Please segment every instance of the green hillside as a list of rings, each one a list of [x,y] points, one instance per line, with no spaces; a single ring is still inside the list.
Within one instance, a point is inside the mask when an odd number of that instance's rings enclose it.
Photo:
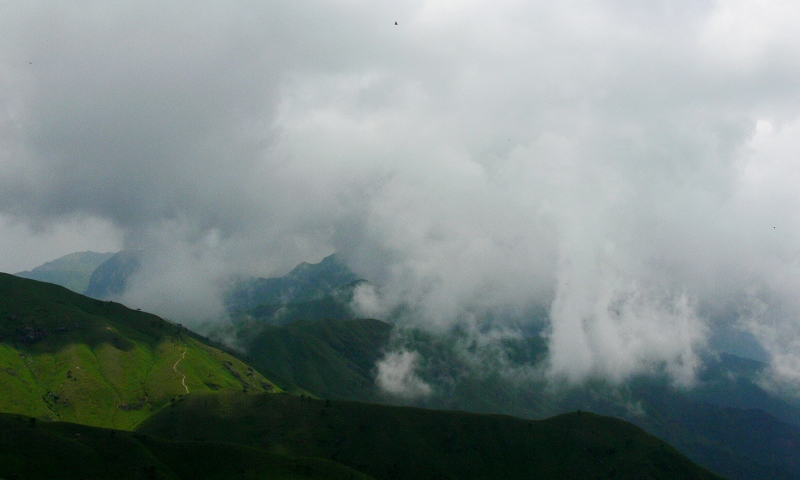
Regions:
[[[172,324],[154,315],[130,309],[120,304],[91,299],[56,285],[0,274],[0,390],[0,412],[14,413],[47,419],[67,421],[89,425],[130,429],[180,395],[191,392],[235,390],[239,391],[270,392],[279,390],[272,382],[233,356],[211,346],[181,326]]]
[[[381,479],[591,478],[712,479],[720,478],[694,464],[671,447],[627,422],[584,412],[568,414],[541,421],[524,420],[507,416],[451,412],[343,401],[319,400],[287,395],[246,395],[233,393],[221,395],[191,394],[146,420],[136,429],[139,433],[175,440],[203,440],[261,447],[275,453],[332,460]]]
[[[85,252],[78,252],[67,255],[46,263],[29,271],[18,272],[15,275],[25,278],[52,283],[63,286],[75,292],[84,293],[89,285],[90,277],[97,267],[112,257],[114,253],[100,253],[89,251]]]
[[[321,321],[296,321],[285,326],[275,326],[256,321],[240,324],[237,333],[239,342],[246,351],[250,362],[282,385],[298,384],[310,392],[329,398],[371,400],[378,398],[374,380],[374,368],[392,331],[392,325],[383,321],[367,319],[353,320],[341,320],[330,319]]]
[[[28,417],[0,414],[0,478],[24,480],[57,479],[65,480],[104,479],[148,479],[225,480],[233,478],[243,479],[332,480],[369,480],[368,476],[347,467],[328,460],[290,457],[267,452],[262,449],[227,443],[165,440],[145,435],[60,422],[42,422]]]

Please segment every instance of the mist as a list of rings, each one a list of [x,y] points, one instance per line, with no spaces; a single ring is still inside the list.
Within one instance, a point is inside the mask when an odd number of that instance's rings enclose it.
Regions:
[[[721,329],[746,334],[765,352],[775,385],[791,388],[800,378],[800,218],[800,119],[800,36],[795,29],[800,12],[792,2],[658,2],[644,6],[627,2],[380,2],[310,1],[254,2],[225,6],[209,2],[0,2],[0,216],[28,227],[28,236],[74,239],[86,221],[101,225],[105,242],[149,252],[124,298],[127,303],[173,318],[206,321],[224,316],[220,295],[230,274],[280,276],[302,261],[315,262],[334,252],[377,288],[359,293],[360,307],[374,315],[404,307],[403,322],[440,330],[473,323],[495,311],[523,326],[533,306],[547,309],[548,375],[576,382],[596,376],[618,381],[640,373],[667,372],[677,384],[690,385],[704,351],[717,346]],[[385,383],[412,396],[428,392],[413,375],[414,352],[396,352],[384,362]],[[32,255],[16,233],[0,235],[4,268]]]

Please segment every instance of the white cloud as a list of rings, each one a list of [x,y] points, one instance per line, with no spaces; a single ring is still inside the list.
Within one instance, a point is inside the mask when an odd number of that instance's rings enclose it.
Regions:
[[[429,396],[432,392],[432,387],[424,381],[415,373],[420,357],[417,352],[404,351],[389,353],[377,363],[377,370],[376,383],[383,392],[408,399]]]
[[[3,263],[0,271],[11,273],[28,270],[59,257],[79,251],[115,252],[120,249],[122,239],[119,233],[109,222],[95,218],[74,218],[69,221],[53,225],[48,223],[30,225],[5,215],[0,215],[0,244],[8,254]]]

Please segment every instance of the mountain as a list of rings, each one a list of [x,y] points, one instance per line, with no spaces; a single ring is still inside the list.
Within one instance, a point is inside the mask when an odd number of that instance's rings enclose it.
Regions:
[[[696,386],[692,388],[675,388],[666,377],[638,377],[621,386],[598,380],[575,386],[555,387],[533,369],[546,359],[547,344],[540,335],[526,335],[509,338],[493,346],[479,346],[465,332],[457,330],[435,334],[418,329],[401,328],[379,320],[322,318],[308,317],[282,326],[253,318],[235,325],[236,344],[243,348],[252,364],[276,380],[299,385],[321,398],[379,402],[444,410],[462,410],[480,413],[500,413],[526,418],[544,418],[579,409],[617,417],[633,423],[676,446],[685,455],[712,470],[736,479],[800,479],[800,426],[800,408],[759,387],[759,380],[765,364],[725,354],[706,358]],[[379,363],[388,352],[415,351],[419,359],[412,373],[431,388],[431,394],[410,397],[394,396],[380,390],[376,383]],[[756,445],[746,440],[750,437],[759,439]]]
[[[29,271],[17,272],[15,276],[52,283],[63,286],[77,293],[84,293],[89,285],[90,277],[97,267],[112,257],[114,253],[100,253],[87,251],[69,254],[44,264]]]
[[[126,289],[128,280],[137,270],[141,263],[142,251],[123,250],[115,254],[96,268],[91,275],[86,289],[83,293],[90,297],[103,300],[115,297],[121,295]]]
[[[257,323],[265,323],[273,325],[287,325],[299,320],[323,318],[352,319],[356,318],[351,307],[354,291],[357,286],[366,282],[362,280],[346,284],[336,289],[329,295],[321,298],[302,301],[266,304],[261,304],[247,311],[233,311],[231,315],[233,322],[239,324],[253,323],[253,319]]]
[[[628,423],[587,413],[567,415],[542,421],[331,400],[285,394],[258,371],[181,326],[113,302],[93,299],[52,284],[0,273],[0,443],[0,478],[154,478],[177,479],[268,478],[529,478],[534,475],[549,478],[665,478],[714,479],[718,477],[692,463],[669,446]],[[364,375],[375,360],[367,356],[384,343],[391,326],[375,319],[350,325],[349,321],[321,323],[299,321],[281,328],[294,328],[311,339],[341,339],[327,345],[343,358],[353,359],[350,367]],[[336,371],[320,371],[321,375],[335,378]],[[317,359],[329,358],[332,353],[325,350]]]
[[[489,344],[479,344],[469,333],[458,329],[435,333],[395,325],[375,319],[358,319],[350,309],[353,291],[361,281],[333,255],[316,264],[302,264],[281,278],[239,280],[229,295],[229,308],[234,309],[229,329],[215,333],[218,338],[232,339],[256,371],[290,391],[333,399],[379,402],[444,410],[463,410],[478,413],[506,414],[528,418],[544,418],[579,409],[625,419],[670,442],[695,461],[735,479],[776,478],[800,478],[800,466],[792,460],[800,457],[800,405],[763,389],[760,382],[766,364],[722,353],[706,358],[696,387],[689,389],[674,388],[665,377],[640,377],[619,386],[598,380],[575,386],[555,387],[536,372],[547,358],[547,343],[536,329]],[[396,396],[377,388],[378,366],[389,352],[414,352],[418,360],[411,372],[431,389],[428,395]],[[137,253],[121,253],[96,271],[99,285],[121,285],[138,263]],[[46,400],[48,412],[60,408],[46,390],[38,394]],[[141,400],[122,401],[123,408],[141,405]],[[37,335],[35,326],[19,335]],[[746,440],[751,433],[759,439],[757,445]]]
[[[627,422],[589,413],[573,413],[539,421],[527,420],[506,416],[451,412],[343,401],[322,400],[286,395],[244,395],[233,393],[222,395],[189,394],[173,406],[151,417],[138,428],[139,433],[175,440],[197,439],[266,448],[293,456],[329,459],[381,479],[463,479],[596,478],[713,479],[720,478],[694,464],[668,445]]]
[[[235,280],[228,293],[226,300],[229,312],[246,311],[262,305],[277,305],[321,299],[331,295],[339,288],[360,280],[353,272],[333,254],[325,258],[317,264],[301,263],[285,276],[274,278],[242,278]]]
[[[693,400],[690,396],[663,386],[641,385],[633,386],[633,393],[642,403],[646,412],[636,423],[673,445],[700,464],[732,479],[800,479],[800,427],[782,422],[773,416],[761,410],[729,407]]]
[[[275,278],[235,277],[224,298],[229,312],[246,312],[262,306],[260,317],[270,314],[270,308],[290,303],[312,305],[316,301],[328,302],[339,294],[352,297],[352,291],[357,281],[363,281],[333,254],[316,264],[302,263],[284,276]],[[91,297],[103,300],[112,299],[124,293],[130,279],[138,270],[145,252],[138,250],[124,250],[113,254],[98,254],[94,252],[79,252],[65,256],[25,272],[19,272],[17,276],[55,283]],[[317,308],[327,308],[330,306],[322,305]]]
[[[794,425],[800,425],[800,403],[796,400],[792,402],[762,388],[761,381],[769,365],[761,362],[721,352],[719,355],[705,359],[704,369],[699,374],[699,386],[690,392],[691,397],[699,402],[710,403],[733,408],[762,410],[783,422]]]
[[[258,392],[271,392],[280,390],[271,381],[232,355],[210,345],[206,340],[178,325],[172,324],[154,315],[130,309],[120,304],[88,298],[56,285],[0,273],[0,392],[0,412],[14,413],[47,419],[69,421],[89,425],[129,429],[171,402],[178,396],[191,392],[232,390]]]

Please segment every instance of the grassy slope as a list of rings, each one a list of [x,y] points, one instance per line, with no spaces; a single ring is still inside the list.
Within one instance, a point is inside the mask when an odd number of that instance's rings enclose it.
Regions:
[[[100,253],[88,251],[73,253],[59,258],[28,271],[19,272],[14,274],[21,277],[58,284],[78,293],[83,293],[88,286],[91,275],[98,266],[113,256],[113,253]]]
[[[331,461],[316,459],[303,459],[274,454],[253,447],[215,442],[172,441],[131,433],[67,423],[38,422],[28,417],[0,414],[0,477],[20,479],[58,478],[63,480],[92,478],[97,479],[228,479],[232,478],[253,479],[369,479],[366,475]]]
[[[388,350],[407,349],[420,352],[423,362],[418,371],[424,379],[436,387],[437,394],[428,398],[415,400],[415,405],[429,408],[466,410],[481,413],[501,413],[524,417],[542,418],[566,411],[558,408],[558,401],[547,394],[545,384],[537,385],[540,389],[532,392],[520,383],[493,375],[479,375],[484,369],[479,369],[454,352],[460,348],[462,339],[456,336],[438,337],[418,330],[399,341],[392,324],[378,320],[364,319],[343,320],[325,317],[319,320],[300,320],[284,325],[272,325],[257,320],[239,323],[236,330],[237,344],[243,346],[250,362],[277,381],[301,386],[321,398],[397,403],[398,399],[384,395],[375,385],[376,364]],[[542,339],[535,337],[507,346],[508,358],[513,361],[535,363],[534,355],[543,350]],[[490,353],[480,361],[486,372],[492,372],[498,357]],[[577,404],[566,409],[585,408]]]
[[[0,411],[99,426],[130,429],[178,395],[198,391],[232,390],[271,391],[278,389],[270,381],[234,357],[202,342],[199,337],[154,315],[132,310],[119,304],[94,300],[54,285],[0,273],[0,388],[4,393],[0,398]]]
[[[650,478],[654,479],[719,478],[692,463],[671,447],[629,423],[589,413],[564,415],[541,421],[529,421],[506,416],[450,412],[342,401],[318,400],[286,395],[192,394],[148,419],[137,429],[140,433],[174,439],[200,439],[265,447],[274,453],[330,459],[379,478]]]
[[[329,398],[343,398],[374,399],[376,395],[374,384],[373,369],[392,330],[391,324],[377,320],[355,320],[297,321],[285,326],[274,326],[255,321],[249,326],[242,326],[238,333],[241,344],[245,346],[250,361],[277,381],[296,384],[318,395],[322,394]]]

